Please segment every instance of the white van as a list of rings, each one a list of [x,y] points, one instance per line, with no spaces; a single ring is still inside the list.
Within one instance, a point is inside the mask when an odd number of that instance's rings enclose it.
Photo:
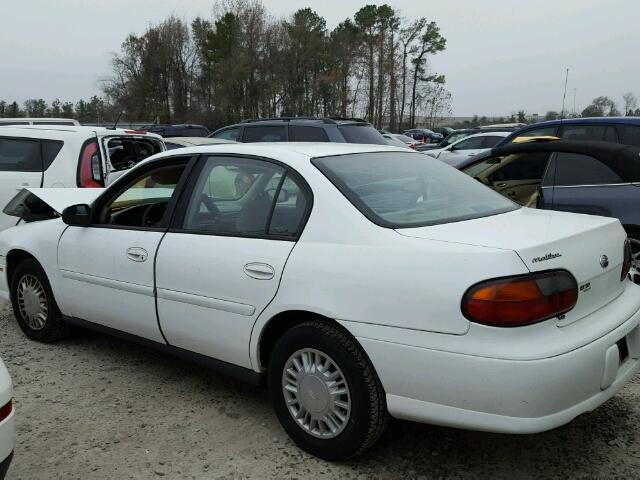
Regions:
[[[32,125],[57,125],[76,126],[80,126],[80,124],[77,120],[73,119],[65,118],[49,118],[45,117],[39,118],[23,118],[17,117],[15,118],[0,118],[0,126]]]
[[[28,187],[38,187],[67,188],[71,187],[102,188],[140,161],[154,154],[167,150],[161,136],[143,131],[81,126],[2,126],[0,130],[0,211],[22,189]],[[0,231],[16,224],[16,219],[0,212]]]

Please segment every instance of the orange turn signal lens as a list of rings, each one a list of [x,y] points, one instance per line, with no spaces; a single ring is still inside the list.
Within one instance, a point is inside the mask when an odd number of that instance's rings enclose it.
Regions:
[[[462,314],[471,321],[492,326],[504,327],[521,326],[535,323],[565,313],[573,308],[577,302],[578,290],[576,279],[567,271],[563,270],[556,270],[545,272],[513,277],[508,277],[482,282],[472,287],[465,293],[462,303]]]

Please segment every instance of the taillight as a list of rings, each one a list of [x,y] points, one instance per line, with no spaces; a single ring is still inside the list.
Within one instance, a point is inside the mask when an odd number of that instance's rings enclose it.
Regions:
[[[97,140],[90,140],[84,144],[81,152],[80,159],[78,177],[78,186],[85,188],[102,188],[104,184],[101,161]]]
[[[147,131],[143,130],[125,130],[124,132],[128,134],[136,134],[143,135],[147,133]]]
[[[12,410],[12,401],[9,401],[8,403],[1,407],[0,408],[0,423],[4,420],[11,414]]]
[[[501,278],[482,282],[471,287],[465,294],[462,301],[462,312],[467,319],[474,322],[487,325],[501,327],[511,327],[527,325],[548,319],[567,312],[576,305],[578,296],[578,285],[572,274],[564,270],[554,270],[533,274]]]
[[[414,149],[415,151],[416,145],[415,147],[415,143],[411,143],[410,145],[409,143],[409,148],[412,149]]]
[[[630,239],[626,239],[624,245],[624,257],[621,274],[620,280],[623,281],[627,278],[631,268],[633,259],[633,255]]]

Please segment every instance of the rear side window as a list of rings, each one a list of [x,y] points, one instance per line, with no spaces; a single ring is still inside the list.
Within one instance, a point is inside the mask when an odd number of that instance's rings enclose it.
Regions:
[[[344,138],[347,143],[366,144],[388,145],[388,143],[381,134],[370,125],[343,125],[338,127]]]
[[[290,126],[289,135],[290,133],[290,141],[295,142],[328,142],[329,139],[324,129],[318,127],[304,126]]]
[[[624,172],[619,168],[615,169],[595,158],[587,155],[559,152],[555,158],[556,165],[555,176],[555,184],[558,186],[568,186],[591,185],[625,183],[631,181],[631,179],[626,179],[628,172]]]
[[[255,126],[253,127],[245,127],[243,138],[243,142],[251,143],[256,142],[282,142],[286,141],[286,126]]]
[[[640,126],[632,125],[622,125],[618,128],[621,135],[620,142],[624,144],[636,146],[640,146]]]
[[[317,158],[312,161],[359,211],[375,224],[389,228],[415,227],[447,223],[498,214],[519,208],[516,204],[461,172],[439,161],[426,161],[420,153],[386,152],[382,153],[366,153]]]
[[[235,128],[230,128],[223,131],[217,133],[211,136],[213,138],[217,138],[221,139],[237,141],[238,140],[238,136],[240,129],[239,127]]]
[[[484,137],[473,137],[461,141],[453,147],[456,150],[460,150],[479,149],[484,148],[483,146],[485,141]]]
[[[543,177],[547,165],[548,153],[515,154],[505,157],[502,161],[505,165],[494,172],[491,176],[492,182],[500,181],[539,180]]]
[[[64,145],[62,141],[48,140],[41,140],[42,146],[43,169],[46,171],[53,162]]]
[[[0,171],[18,171],[31,172],[42,171],[43,166],[42,162],[40,144],[39,140],[25,139],[18,139],[0,138]]]

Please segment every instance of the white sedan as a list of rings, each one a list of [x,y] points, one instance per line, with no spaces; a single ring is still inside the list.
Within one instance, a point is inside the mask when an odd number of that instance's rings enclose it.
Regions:
[[[493,432],[532,433],[557,427],[607,401],[631,379],[640,366],[640,288],[626,279],[631,260],[625,233],[617,219],[522,208],[459,171],[405,149],[374,145],[274,143],[204,146],[165,152],[143,162],[105,190],[23,190],[4,210],[32,221],[0,233],[0,297],[11,300],[19,326],[30,339],[48,342],[64,337],[70,323],[124,336],[203,363],[252,382],[267,381],[279,421],[300,448],[329,460],[343,459],[362,452],[380,437],[390,417]]]
[[[12,403],[12,384],[11,379],[2,360],[0,358],[0,480],[4,479],[13,457],[14,441],[15,430],[14,419],[15,415]]]
[[[513,132],[487,132],[485,133],[479,133],[468,136],[441,149],[426,150],[424,154],[438,159],[457,168],[475,156],[494,147]]]

